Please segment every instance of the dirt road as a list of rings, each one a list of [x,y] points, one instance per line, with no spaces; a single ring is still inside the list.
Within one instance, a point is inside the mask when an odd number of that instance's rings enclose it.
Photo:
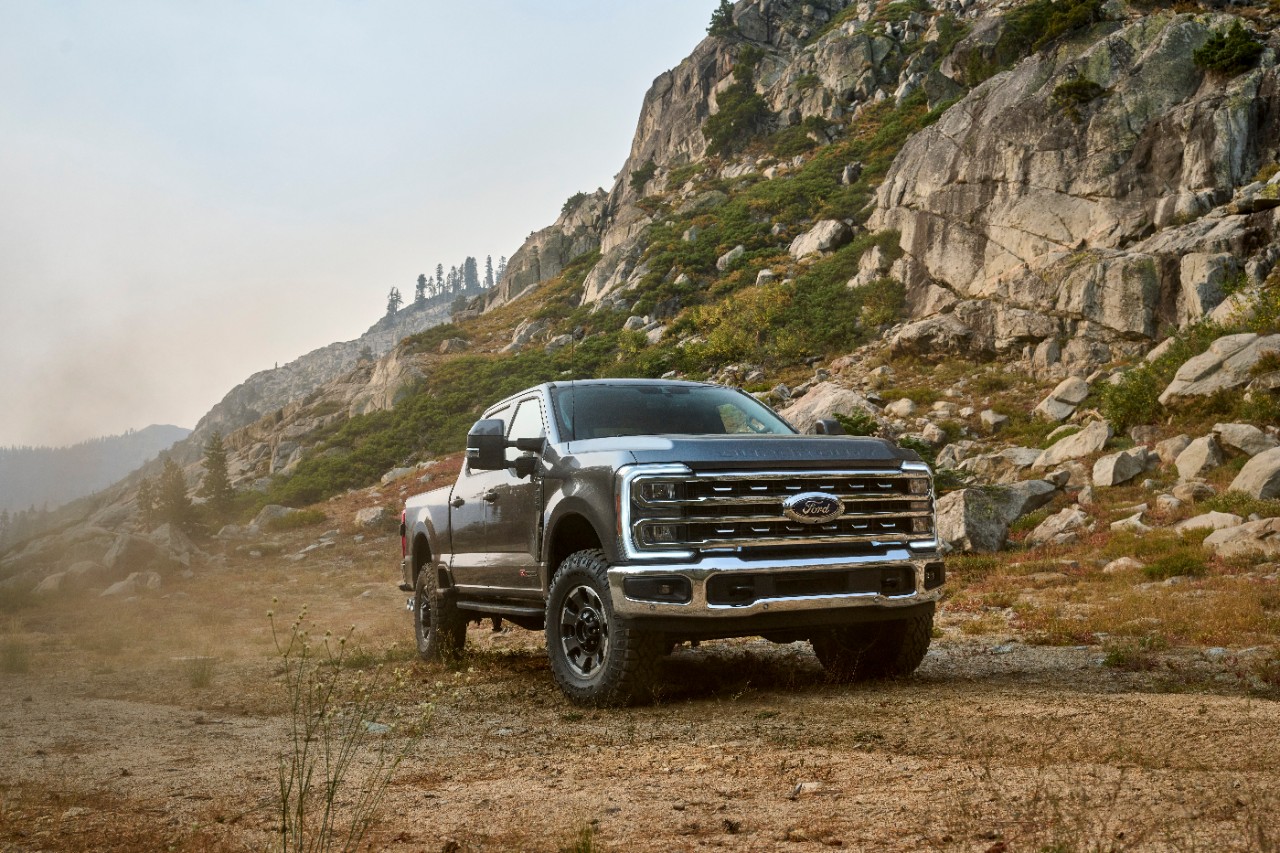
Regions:
[[[264,610],[274,595],[278,613],[308,601],[317,625],[355,624],[353,672],[370,672],[377,661],[404,671],[405,687],[387,693],[389,719],[414,719],[431,704],[423,736],[381,735],[408,752],[388,788],[370,846],[390,850],[893,850],[1278,849],[1280,704],[1244,695],[1231,678],[1229,656],[1213,662],[1200,651],[1182,650],[1180,664],[1131,674],[1103,665],[1100,647],[1032,647],[1006,635],[967,636],[946,620],[918,676],[905,682],[830,685],[806,645],[776,646],[757,639],[681,647],[664,665],[664,691],[653,706],[589,711],[568,704],[554,688],[537,633],[472,626],[467,657],[457,668],[423,665],[407,654],[408,620],[376,547],[352,546],[320,561],[227,566],[168,586],[165,598],[49,604],[13,615],[7,642],[24,644],[27,664],[0,675],[0,850],[262,849],[275,843],[278,759],[289,743],[280,673]]]

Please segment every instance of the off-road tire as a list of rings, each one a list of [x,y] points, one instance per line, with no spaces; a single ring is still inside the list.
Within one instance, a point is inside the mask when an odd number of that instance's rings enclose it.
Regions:
[[[896,620],[866,623],[828,630],[811,637],[810,641],[816,655],[833,681],[846,682],[878,678],[904,677],[914,672],[926,654],[932,637],[933,612]]]
[[[449,589],[440,590],[435,569],[427,564],[420,570],[415,584],[414,601],[414,630],[418,654],[422,660],[430,662],[456,659],[464,647],[466,638],[466,622],[455,605],[455,592]]]
[[[565,695],[576,704],[598,707],[624,705],[651,698],[665,641],[663,634],[643,631],[613,612],[607,576],[609,565],[603,551],[585,550],[572,554],[561,563],[550,583],[545,624],[547,648],[554,679]]]

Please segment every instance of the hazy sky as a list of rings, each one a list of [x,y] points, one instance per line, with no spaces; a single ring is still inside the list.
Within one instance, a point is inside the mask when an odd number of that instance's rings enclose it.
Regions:
[[[391,285],[410,295],[419,272],[475,257],[511,255],[529,232],[551,224],[568,195],[610,185],[629,149],[644,92],[657,75],[679,63],[702,37],[716,0],[427,0],[384,2],[0,0],[0,444],[57,445],[161,422],[190,427],[231,388],[253,373],[334,341],[353,339],[380,317]]]

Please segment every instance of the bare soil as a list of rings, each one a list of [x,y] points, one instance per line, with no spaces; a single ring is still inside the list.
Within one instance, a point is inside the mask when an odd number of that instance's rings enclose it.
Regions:
[[[289,751],[287,702],[267,611],[285,624],[305,603],[316,631],[354,629],[349,650],[355,676],[399,669],[404,684],[383,678],[387,721],[411,721],[429,713],[424,730],[407,724],[384,736],[408,751],[393,778],[366,846],[395,851],[526,850],[979,850],[1280,850],[1280,704],[1249,693],[1232,671],[1235,655],[1178,647],[1135,673],[1104,666],[1102,646],[1031,646],[1017,632],[974,633],[969,615],[943,611],[932,650],[913,679],[846,686],[829,683],[806,644],[774,645],[758,639],[681,646],[665,663],[663,689],[652,706],[592,711],[568,704],[553,685],[540,633],[472,625],[465,659],[453,666],[427,665],[413,659],[404,595],[395,588],[398,541],[384,534],[358,541],[349,529],[297,560],[288,558],[321,535],[316,530],[277,535],[260,557],[234,546],[185,577],[168,577],[160,591],[128,600],[101,598],[91,590],[0,615],[5,665],[0,673],[0,850],[258,850],[278,845],[277,768]]]

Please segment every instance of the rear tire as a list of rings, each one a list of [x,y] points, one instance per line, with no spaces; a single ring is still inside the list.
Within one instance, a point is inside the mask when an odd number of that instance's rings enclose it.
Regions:
[[[456,659],[464,648],[466,637],[466,623],[455,604],[455,592],[449,589],[443,590],[439,589],[435,568],[427,564],[420,569],[415,585],[414,610],[414,628],[418,654],[422,660],[430,662]]]
[[[649,698],[656,680],[658,661],[665,649],[663,635],[636,629],[633,624],[613,612],[607,576],[609,565],[603,551],[585,550],[572,554],[561,563],[550,583],[545,628],[548,654],[555,681],[566,696],[577,704],[600,707],[622,705]]]
[[[811,637],[810,641],[816,655],[831,679],[846,682],[878,678],[904,677],[914,672],[926,654],[932,638],[933,612],[902,619],[853,625],[829,630]]]

